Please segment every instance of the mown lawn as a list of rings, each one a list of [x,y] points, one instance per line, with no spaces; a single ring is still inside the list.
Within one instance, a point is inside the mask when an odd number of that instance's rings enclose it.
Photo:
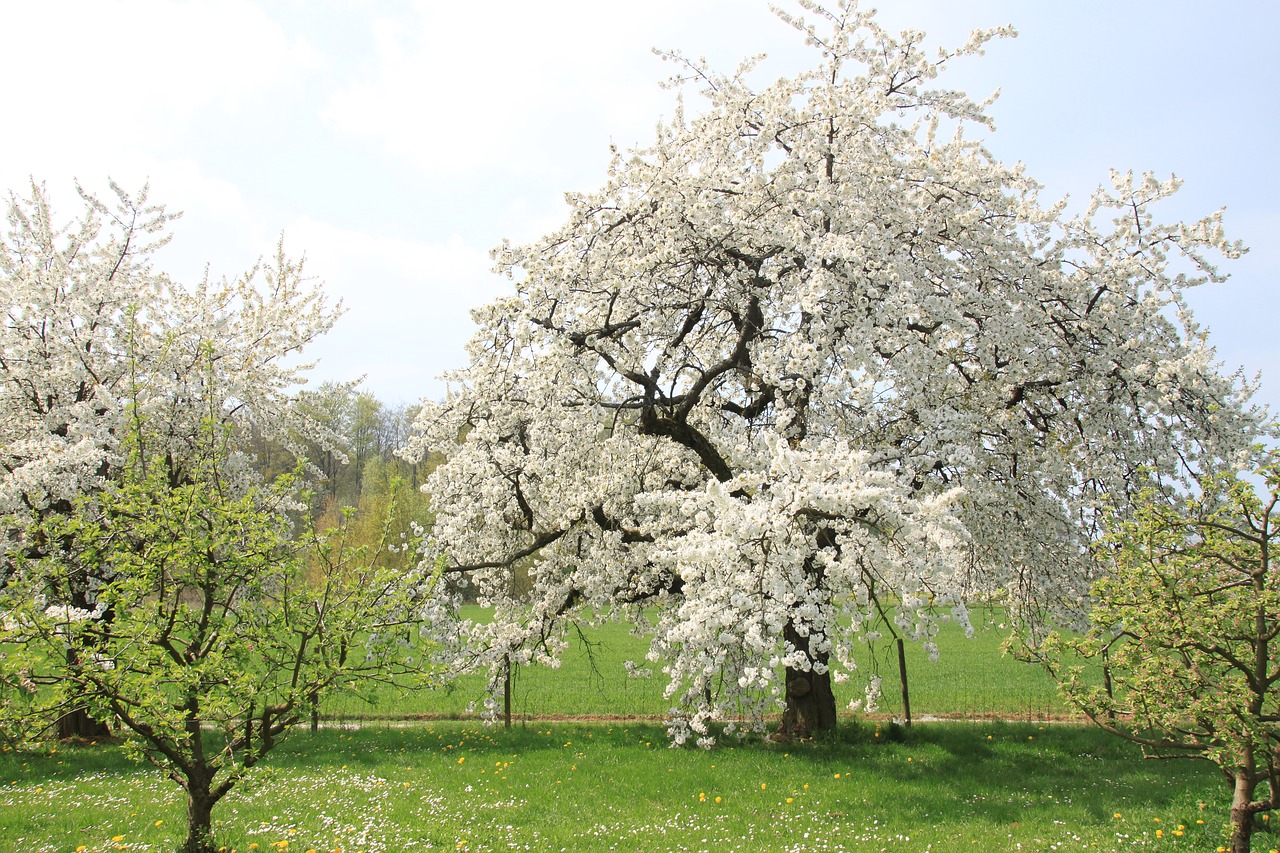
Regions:
[[[1208,765],[1143,761],[1136,749],[1081,725],[931,721],[903,734],[882,723],[848,723],[832,742],[800,745],[730,744],[708,751],[667,749],[661,725],[647,723],[533,724],[489,730],[473,722],[441,722],[295,732],[266,767],[215,810],[217,833],[229,851],[503,851],[876,851],[1217,849],[1226,817],[1221,782]],[[127,760],[116,747],[57,747],[3,756],[0,766],[0,849],[8,851],[172,851],[183,830],[183,808],[177,787],[158,772]],[[1273,840],[1265,835],[1254,849],[1269,850]]]

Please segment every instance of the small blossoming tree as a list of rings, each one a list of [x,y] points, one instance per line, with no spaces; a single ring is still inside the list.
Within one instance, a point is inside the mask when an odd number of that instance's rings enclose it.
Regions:
[[[176,482],[169,467],[130,448],[121,481],[76,502],[73,514],[53,516],[33,532],[61,545],[19,562],[0,598],[7,671],[20,672],[30,691],[21,703],[10,702],[3,710],[37,720],[81,702],[99,719],[116,720],[129,736],[127,747],[164,770],[186,792],[188,825],[183,852],[215,851],[211,810],[325,695],[348,684],[421,683],[430,669],[417,640],[415,600],[431,582],[388,561],[388,540],[371,549],[346,546],[344,529],[296,538],[289,516],[299,508],[294,477],[246,485],[235,470],[225,431],[212,424],[202,435],[202,452]],[[104,580],[94,587],[94,612],[65,605],[68,580],[86,563],[102,567]],[[62,654],[76,648],[81,665],[67,668]]]
[[[1067,698],[1103,728],[1142,745],[1152,756],[1182,755],[1207,760],[1219,767],[1231,785],[1230,851],[1248,853],[1255,818],[1280,807],[1280,567],[1271,560],[1280,541],[1280,456],[1272,452],[1251,477],[1217,475],[1201,477],[1196,493],[1172,499],[1151,491],[1131,517],[1118,522],[1094,549],[1108,574],[1095,584],[1091,627],[1085,635],[1051,634],[1028,651],[1049,668]]]
[[[1027,606],[1056,608],[1083,600],[1089,575],[1085,553],[1100,494],[1133,490],[1205,452],[1238,445],[1253,427],[1243,388],[1220,374],[1182,302],[1183,288],[1218,277],[1209,257],[1238,255],[1216,215],[1191,223],[1162,223],[1153,211],[1178,183],[1118,173],[1078,217],[1039,203],[1036,184],[1019,166],[1000,163],[970,133],[991,124],[983,104],[935,83],[947,67],[1006,31],[979,32],[956,51],[925,52],[920,33],[889,34],[852,1],[832,10],[804,0],[808,20],[782,14],[821,55],[813,69],[759,89],[749,83],[750,62],[728,76],[673,55],[707,100],[701,113],[678,111],[649,148],[617,154],[600,191],[570,196],[567,223],[531,246],[502,246],[495,255],[516,292],[474,313],[478,328],[448,400],[423,407],[411,452],[437,451],[445,457],[428,482],[446,568],[496,608],[490,624],[458,622],[444,599],[432,616],[463,658],[501,671],[508,661],[555,660],[566,617],[624,613],[656,634],[650,654],[669,680],[673,738],[709,743],[709,723],[782,711],[781,734],[803,738],[836,725],[835,681],[869,675],[857,648],[890,626],[931,649],[939,618],[967,624],[965,598],[972,589],[1014,591]]]
[[[305,507],[298,492],[309,471],[265,481],[247,451],[255,434],[299,451],[309,443],[324,446],[329,436],[292,397],[309,367],[295,358],[304,346],[331,326],[338,314],[283,253],[239,278],[182,288],[151,268],[150,258],[171,215],[121,191],[112,207],[85,193],[85,214],[71,227],[57,226],[42,188],[33,185],[30,199],[11,201],[8,233],[0,244],[0,290],[7,308],[0,324],[0,643],[0,731],[42,729],[57,718],[60,735],[92,735],[109,721],[125,729],[130,747],[165,770],[188,795],[188,853],[214,850],[211,813],[215,804],[333,687],[418,678],[427,671],[412,629],[414,599],[424,594],[430,568],[411,573],[389,563],[388,541],[363,549],[347,547],[344,528],[329,537],[293,528]]]
[[[5,584],[17,562],[55,554],[61,544],[49,539],[49,521],[76,514],[75,501],[119,481],[124,460],[123,443],[131,435],[144,459],[169,459],[176,486],[209,418],[260,434],[299,450],[309,441],[325,446],[333,436],[293,402],[292,393],[305,379],[307,364],[296,359],[303,347],[330,328],[340,312],[305,278],[301,262],[287,258],[281,248],[272,259],[235,278],[179,286],[153,267],[153,253],[169,239],[166,230],[175,216],[148,201],[146,190],[130,196],[113,183],[109,201],[81,190],[82,212],[73,222],[58,222],[44,188],[33,183],[26,197],[11,196],[7,211],[7,228],[0,245],[0,411],[0,587]],[[84,564],[65,576],[51,603],[105,620],[110,618],[94,591],[106,579],[98,565]],[[59,736],[98,737],[106,733],[104,720],[94,720],[72,702],[59,722]],[[80,666],[75,647],[66,648],[68,669]]]

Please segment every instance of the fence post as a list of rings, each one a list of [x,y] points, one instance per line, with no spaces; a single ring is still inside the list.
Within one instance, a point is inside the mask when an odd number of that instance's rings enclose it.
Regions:
[[[510,653],[504,655],[504,727],[510,730],[512,721],[511,708],[512,677]]]
[[[912,719],[909,698],[907,670],[903,639],[899,636],[896,641],[899,667],[901,692],[904,716],[904,727],[910,728]]]

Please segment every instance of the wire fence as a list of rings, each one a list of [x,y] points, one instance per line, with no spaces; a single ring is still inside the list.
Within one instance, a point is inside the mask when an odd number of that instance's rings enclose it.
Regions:
[[[980,632],[972,639],[957,632],[939,637],[941,655],[933,662],[916,646],[907,642],[904,655],[911,715],[914,719],[1004,719],[1014,721],[1040,721],[1074,716],[1043,669],[1000,653],[1003,636],[996,631]],[[514,668],[510,694],[512,717],[517,720],[567,719],[664,718],[674,703],[664,695],[667,682],[658,665],[650,678],[628,677],[624,661],[642,662],[649,642],[608,624],[593,633],[590,649],[572,645],[565,653],[560,667],[528,666]],[[321,710],[322,720],[357,724],[374,721],[446,718],[479,719],[483,716],[487,677],[478,673],[460,676],[441,686],[402,693],[384,691],[364,699],[344,694],[327,699]],[[834,687],[842,714],[880,719],[904,717],[899,662],[894,647],[868,650],[855,677]],[[881,695],[875,708],[860,707],[857,714],[846,709],[851,701],[864,698],[866,681],[874,674],[881,679]],[[497,695],[495,709],[499,717],[503,709],[503,696]]]

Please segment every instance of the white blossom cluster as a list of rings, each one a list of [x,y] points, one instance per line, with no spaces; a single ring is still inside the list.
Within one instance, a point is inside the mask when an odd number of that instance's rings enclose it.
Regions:
[[[555,658],[567,617],[625,613],[656,633],[650,658],[670,680],[674,741],[707,744],[712,720],[758,721],[832,675],[839,681],[858,671],[857,646],[889,633],[931,646],[938,618],[966,622],[966,597],[1006,591],[1028,607],[1069,608],[1081,602],[1090,572],[1083,551],[1099,501],[1244,447],[1259,421],[1238,378],[1221,376],[1180,295],[1189,286],[1220,278],[1208,256],[1237,256],[1216,214],[1193,224],[1158,222],[1151,207],[1175,191],[1178,182],[1116,173],[1083,214],[1067,219],[1062,203],[1044,207],[1022,166],[1001,163],[965,131],[989,124],[981,104],[932,83],[946,63],[1004,32],[982,32],[960,51],[926,55],[919,34],[889,35],[851,1],[832,12],[803,1],[815,24],[785,15],[822,54],[813,71],[756,90],[744,80],[673,56],[703,89],[706,109],[661,125],[652,147],[616,155],[601,191],[572,196],[566,225],[529,247],[502,246],[495,255],[517,292],[473,313],[478,329],[447,400],[423,408],[409,453],[445,455],[427,484],[437,519],[433,534],[450,574],[466,578],[496,613],[490,624],[457,623],[444,599],[431,618],[469,665]]]
[[[179,461],[206,419],[249,426],[288,443],[317,432],[288,401],[309,366],[289,359],[332,325],[337,313],[303,277],[301,264],[278,255],[237,278],[182,287],[152,268],[151,255],[169,239],[164,231],[174,216],[147,202],[145,190],[131,198],[116,186],[113,206],[83,191],[84,214],[69,227],[57,224],[42,186],[32,184],[29,198],[10,197],[7,234],[0,244],[0,299],[6,307],[0,340],[0,516],[39,514],[102,486],[120,460],[120,443],[131,434],[164,435],[168,446],[145,448],[158,459],[172,451]],[[250,477],[247,460],[231,458],[241,476]]]

